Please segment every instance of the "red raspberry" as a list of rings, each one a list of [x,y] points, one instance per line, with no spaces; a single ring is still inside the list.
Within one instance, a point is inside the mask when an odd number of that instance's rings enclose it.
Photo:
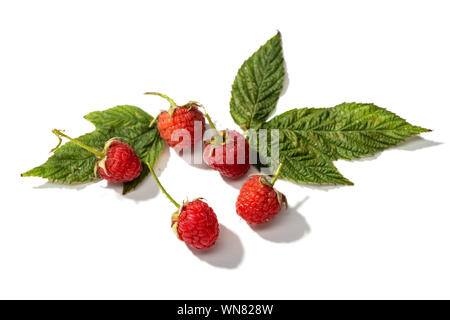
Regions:
[[[205,127],[205,119],[203,113],[198,110],[198,106],[192,103],[185,106],[175,108],[172,114],[167,111],[161,113],[158,117],[158,123],[157,128],[162,138],[167,142],[169,146],[180,150],[194,146],[198,141],[202,140]],[[200,122],[200,132],[195,132],[195,122]],[[175,135],[173,135],[175,131]]]
[[[283,202],[286,203],[286,199],[284,195],[279,192],[262,176],[254,176],[247,180],[241,189],[236,204],[236,208],[237,214],[243,218],[248,223],[252,225],[256,225],[264,223],[272,219],[276,215],[278,214],[281,209]]]
[[[203,157],[207,165],[213,169],[219,171],[221,175],[230,178],[238,178],[246,174],[250,168],[249,159],[249,145],[245,138],[241,134],[236,131],[221,131],[223,141],[223,144],[215,138],[208,142],[205,147]]]
[[[201,250],[208,248],[214,245],[219,235],[219,224],[216,215],[211,207],[201,200],[198,199],[185,204],[184,203],[179,214],[177,213],[172,216],[172,226],[179,238],[191,247]]]
[[[65,134],[60,130],[55,129],[51,131],[59,138],[59,143],[52,151],[57,150],[61,144],[62,140],[61,137],[65,137],[73,143],[94,154],[98,160],[94,170],[96,175],[98,173],[103,179],[114,182],[124,182],[131,181],[138,177],[142,170],[141,161],[132,148],[127,144],[118,140],[121,138],[112,138],[105,143],[103,151],[98,150],[87,145],[76,139],[74,139]]]
[[[128,144],[113,139],[105,145],[105,149],[106,157],[98,162],[98,173],[103,179],[114,182],[123,182],[132,181],[140,175],[142,168],[141,162],[139,158]]]

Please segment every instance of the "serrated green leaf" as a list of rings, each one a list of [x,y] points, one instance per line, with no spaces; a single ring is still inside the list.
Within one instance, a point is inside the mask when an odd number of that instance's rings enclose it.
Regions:
[[[22,174],[23,178],[32,176],[46,178],[51,181],[63,183],[83,183],[92,181],[96,179],[94,170],[97,159],[95,155],[88,151],[71,142],[67,142],[56,151],[45,163]],[[105,142],[109,137],[101,130],[97,130],[79,137],[78,140],[85,144],[100,150],[102,150]]]
[[[243,64],[240,68],[232,86],[232,95],[230,103],[230,112],[233,119],[244,131],[250,128],[257,128],[266,121],[275,108],[279,98],[283,85],[285,73],[281,39],[281,34],[278,33],[261,47],[247,60]]]
[[[127,105],[121,105],[102,111],[95,111],[88,114],[84,117],[86,119],[95,125],[96,128],[103,128],[108,129],[112,128],[123,129],[129,128],[141,130],[142,126],[147,126],[154,118],[146,112],[139,108],[135,106]]]
[[[302,157],[293,157],[281,155],[280,160],[283,164],[279,177],[296,183],[320,184],[331,185],[353,185],[353,183],[342,175],[330,160],[309,155]]]
[[[430,130],[412,125],[393,113],[372,104],[352,103],[344,103],[332,108],[312,109],[308,108],[291,110],[276,117],[264,124],[262,128],[270,130],[275,129],[279,130],[280,143],[296,149],[311,151],[319,156],[323,156],[331,160],[344,159],[355,159],[372,155],[397,144],[412,136]]]
[[[134,106],[125,105],[116,107],[103,111],[99,111],[93,112],[85,116],[86,119],[93,123],[96,127],[108,132],[112,135],[119,137],[131,146],[143,162],[149,162],[154,165],[165,145],[164,141],[160,136],[156,126],[149,128],[149,124],[153,121],[153,117],[141,109]]]
[[[155,127],[149,128],[149,125],[154,118],[136,106],[123,105],[114,107],[103,111],[96,111],[88,114],[84,117],[96,126],[96,130],[78,138],[82,142],[92,147],[102,150],[106,141],[113,137],[120,137],[125,142],[131,146],[143,162],[148,162],[155,163],[164,147],[164,143]],[[96,180],[94,169],[97,161],[96,156],[71,142],[68,142],[56,150],[54,154],[49,158],[47,162],[21,175],[24,176],[36,176],[46,178],[51,181],[65,183],[81,183]],[[135,188],[148,174],[147,166],[145,165],[141,174],[138,178],[131,182],[124,184],[123,192],[126,193]]]
[[[164,149],[166,145],[164,140],[160,137],[159,133],[157,133],[152,137],[151,144],[151,148],[147,148],[143,154],[141,158],[143,162],[148,163],[150,163],[154,167],[161,153]]]
[[[258,135],[252,137],[249,142],[253,149],[258,144],[259,155],[259,159],[264,165],[260,163],[256,164],[258,168],[266,167],[273,174],[281,161],[283,165],[279,178],[298,183],[330,185],[353,185],[353,183],[347,179],[337,170],[332,161],[323,157],[317,155],[307,150],[303,150],[296,148],[291,148],[290,144],[281,142],[272,144],[270,137],[266,140],[265,136],[262,138]],[[272,157],[273,148],[276,144],[279,151],[277,155]],[[256,139],[258,136],[258,142]]]

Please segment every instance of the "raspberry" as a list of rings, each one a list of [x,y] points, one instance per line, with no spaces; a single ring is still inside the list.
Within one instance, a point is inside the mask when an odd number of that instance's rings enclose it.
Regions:
[[[194,146],[198,141],[202,140],[205,127],[205,120],[202,112],[198,111],[198,106],[194,104],[189,105],[176,108],[171,115],[168,111],[166,111],[161,113],[158,117],[158,123],[157,127],[162,138],[166,141],[169,146],[180,150]],[[201,126],[201,132],[195,132],[195,122],[200,122]]]
[[[217,141],[217,137],[208,142],[204,150],[203,158],[207,165],[213,169],[219,171],[221,175],[230,178],[238,178],[246,174],[250,168],[249,159],[249,145],[245,138],[241,134],[236,131],[227,131],[221,131],[221,135],[223,143],[221,141]]]
[[[198,142],[202,140],[205,128],[205,119],[203,113],[198,110],[199,105],[194,102],[190,102],[182,106],[178,106],[171,98],[163,94],[155,92],[148,92],[145,94],[157,95],[162,97],[170,102],[170,106],[169,110],[160,113],[157,118],[158,121],[157,128],[161,136],[169,146],[174,148],[178,151],[192,147]]]
[[[55,129],[51,131],[59,138],[58,146],[51,151],[56,150],[62,142],[61,137],[64,137],[86,150],[96,155],[98,160],[95,167],[95,174],[99,174],[104,179],[113,182],[126,182],[131,181],[138,177],[142,170],[141,161],[132,148],[128,144],[121,142],[119,138],[113,138],[105,143],[103,151],[98,150],[87,145],[76,139],[73,139],[65,134],[60,130]]]
[[[141,162],[131,147],[126,143],[118,141],[112,141],[106,149],[106,157],[99,162],[98,173],[103,179],[114,182],[123,182],[132,181],[140,175],[142,168]]]
[[[172,228],[176,235],[189,246],[199,250],[206,249],[214,245],[219,235],[219,224],[216,215],[213,210],[208,204],[201,200],[197,199],[191,202],[183,202],[181,206],[172,198],[162,185],[155,173],[152,166],[148,163],[147,164],[151,173],[161,190],[167,197],[178,209],[178,211],[172,215]]]
[[[286,199],[285,196],[273,188],[272,184],[267,181],[265,177],[261,176],[254,176],[247,180],[241,189],[236,204],[236,213],[251,225],[256,225],[264,223],[272,219],[280,212],[283,202],[286,203]]]
[[[219,224],[216,215],[211,207],[201,200],[197,199],[182,206],[181,212],[173,215],[172,222],[172,226],[179,237],[183,241],[189,246],[199,250],[206,249],[214,245],[219,235]]]

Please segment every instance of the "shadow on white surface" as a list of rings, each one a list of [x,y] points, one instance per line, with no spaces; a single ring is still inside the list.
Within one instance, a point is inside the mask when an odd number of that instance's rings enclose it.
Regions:
[[[41,185],[33,187],[33,189],[66,189],[81,190],[99,181],[80,184],[64,184],[47,181]]]
[[[160,189],[155,180],[150,173],[139,186],[135,189],[125,195],[122,195],[122,183],[108,183],[107,187],[113,189],[123,197],[136,201],[136,202],[148,200],[156,197],[160,193]],[[159,159],[155,167],[154,166],[155,173],[159,176],[162,171],[166,168],[169,159],[170,153],[169,147],[166,146],[163,150]]]
[[[442,142],[438,142],[426,139],[420,136],[416,136],[409,138],[395,147],[392,148],[395,149],[409,151],[413,151],[431,147],[443,144]]]
[[[396,146],[388,148],[386,151],[391,150],[397,150],[414,151],[430,147],[436,146],[442,144],[441,142],[437,142],[430,140],[428,140],[420,136],[414,136],[407,139]],[[367,161],[371,161],[377,159],[383,152],[379,152],[371,156],[358,159],[350,160],[353,161],[362,162]]]
[[[212,248],[205,250],[197,250],[189,248],[193,254],[199,259],[206,262],[211,265],[216,267],[232,269],[238,267],[242,262],[244,254],[244,247],[238,235],[223,225],[221,223],[219,237],[216,243]]]
[[[242,186],[245,182],[247,180],[248,176],[246,175],[242,177],[235,179],[228,178],[221,175],[217,171],[217,174],[219,174],[225,183],[234,188],[235,189],[240,190]]]
[[[309,198],[308,196],[291,208],[290,206],[287,211],[282,211],[274,218],[270,221],[262,225],[250,227],[261,237],[270,241],[280,243],[293,242],[301,239],[311,231],[310,227],[306,220],[298,211],[302,204],[306,202]]]
[[[287,69],[287,66],[286,61],[283,62],[284,66],[285,72],[283,85],[282,90],[280,94],[281,96],[285,94],[289,86],[290,81],[289,76]]]
[[[138,187],[134,190],[130,192],[125,195],[122,195],[122,185],[114,186],[114,188],[120,195],[122,197],[133,200],[137,202],[148,200],[156,197],[160,192],[159,186],[153,178],[150,173]],[[158,170],[156,173],[158,176],[159,174],[158,171],[161,172],[163,170]]]
[[[225,183],[226,183],[236,189],[240,190],[244,183],[246,182],[250,175],[257,174],[259,174],[258,170],[253,166],[250,166],[250,168],[248,172],[243,176],[239,178],[235,179],[228,178],[221,175],[217,171],[217,174],[219,174]]]
[[[389,150],[397,150],[414,151],[426,148],[437,146],[444,143],[428,140],[420,136],[415,136],[407,139],[403,142],[393,147],[386,149]],[[352,186],[339,185],[333,186],[335,185],[308,185],[307,188],[322,191],[328,191],[340,188],[347,188]],[[349,160],[352,162],[360,162],[371,161],[377,159],[383,153],[381,152],[368,157],[357,159]]]
[[[196,168],[204,170],[212,170],[204,163],[203,158],[203,149],[201,146],[201,142],[198,142],[195,147],[188,151],[183,151],[178,152],[174,150],[177,155],[178,156],[189,165]],[[195,163],[198,162],[200,163]]]
[[[350,188],[353,186],[345,185],[319,185],[309,184],[304,186],[307,188],[313,190],[323,191],[328,192],[328,191],[343,188]]]

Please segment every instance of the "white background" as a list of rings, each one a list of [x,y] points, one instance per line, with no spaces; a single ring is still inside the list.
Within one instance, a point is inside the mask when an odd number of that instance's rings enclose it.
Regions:
[[[2,1],[0,5],[0,54],[1,162],[2,174],[0,210],[0,298],[388,298],[450,298],[450,255],[449,164],[450,8],[447,1],[256,1],[99,1]],[[234,204],[244,179],[231,183],[222,179],[218,173],[201,166],[191,166],[167,147],[156,168],[164,185],[177,200],[203,196],[216,211],[223,231],[214,250],[193,253],[171,233],[170,216],[174,209],[150,178],[136,191],[123,198],[119,187],[102,182],[85,186],[60,187],[38,178],[20,178],[20,173],[44,162],[57,141],[50,131],[58,127],[75,136],[93,129],[82,115],[121,104],[134,104],[154,115],[169,105],[158,97],[143,96],[143,92],[151,90],[165,92],[181,104],[193,99],[203,102],[220,128],[237,128],[228,112],[232,80],[243,61],[278,30],[282,32],[289,82],[275,113],[298,107],[330,107],[345,101],[374,102],[417,124],[434,130],[366,161],[337,161],[337,167],[356,186],[333,188],[299,186],[281,180],[276,187],[285,193],[292,207],[262,228],[252,229],[235,214]]]

